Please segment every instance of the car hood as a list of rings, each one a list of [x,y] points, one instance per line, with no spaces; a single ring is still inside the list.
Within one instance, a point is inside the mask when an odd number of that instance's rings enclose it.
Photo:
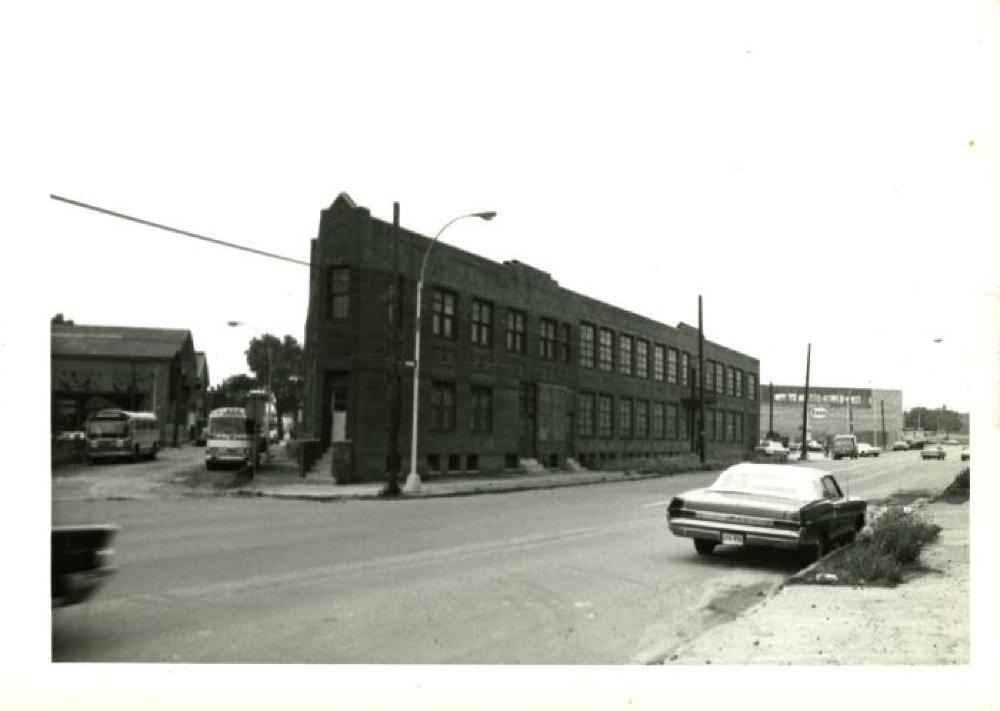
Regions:
[[[813,499],[801,499],[780,497],[743,491],[739,492],[705,488],[688,491],[680,495],[686,507],[694,510],[727,513],[738,513],[755,516],[780,516],[798,511]]]

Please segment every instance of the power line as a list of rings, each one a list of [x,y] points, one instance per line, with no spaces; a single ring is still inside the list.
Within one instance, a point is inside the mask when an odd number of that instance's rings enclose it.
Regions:
[[[170,232],[219,245],[252,253],[263,256],[309,267],[313,266],[308,262],[268,252],[186,231],[88,204],[53,194],[49,198],[76,206]]]

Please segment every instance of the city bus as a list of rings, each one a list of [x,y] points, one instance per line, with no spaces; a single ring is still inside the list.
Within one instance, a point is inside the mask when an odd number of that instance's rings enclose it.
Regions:
[[[220,465],[250,465],[254,455],[250,421],[244,407],[223,407],[211,411],[208,418],[207,437],[205,455],[206,470],[214,470]]]
[[[160,425],[155,414],[148,412],[135,412],[111,409],[94,412],[87,420],[85,428],[86,440],[85,456],[92,461],[103,459],[124,458],[137,461],[144,456],[154,459],[160,446]]]

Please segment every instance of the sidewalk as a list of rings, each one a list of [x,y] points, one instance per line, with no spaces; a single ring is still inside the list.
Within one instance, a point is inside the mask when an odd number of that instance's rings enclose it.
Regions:
[[[936,503],[924,507],[923,512],[942,529],[937,541],[921,550],[920,563],[931,570],[917,574],[895,588],[870,588],[805,584],[787,584],[763,602],[732,621],[711,629],[667,653],[664,664],[848,664],[968,664],[970,653],[969,630],[969,503],[960,504]]]

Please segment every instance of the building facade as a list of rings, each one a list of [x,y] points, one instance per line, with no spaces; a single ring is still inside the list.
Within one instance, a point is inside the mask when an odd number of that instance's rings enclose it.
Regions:
[[[429,258],[422,299],[418,469],[421,473],[488,471],[523,467],[533,461],[551,469],[579,463],[593,468],[612,458],[691,452],[695,439],[694,384],[697,380],[698,331],[687,325],[669,326],[560,287],[549,274],[517,261],[497,263],[445,244],[436,244]],[[333,448],[331,472],[339,483],[384,479],[388,465],[392,432],[399,431],[398,450],[408,471],[412,399],[412,368],[403,368],[399,428],[392,428],[390,393],[394,361],[390,309],[397,308],[400,315],[400,360],[412,362],[416,282],[430,239],[402,229],[395,239],[392,225],[372,217],[343,193],[321,216],[319,234],[312,244],[312,271],[304,353],[307,383],[304,430],[320,441],[320,449]],[[706,340],[706,438],[709,455],[749,452],[758,443],[758,360]],[[393,299],[394,264],[398,264],[400,298]]]
[[[97,410],[109,408],[154,412],[159,419],[163,444],[188,438],[187,421],[192,399],[199,390],[197,363],[191,333],[186,330],[64,324],[52,323],[51,328],[51,368],[52,432],[81,431],[88,416]]]
[[[824,443],[835,435],[854,433],[860,441],[885,448],[902,437],[904,426],[902,395],[901,390],[835,387],[809,387],[808,424],[811,439]],[[761,432],[766,434],[770,427],[783,439],[801,442],[805,386],[777,385],[764,384],[761,388],[760,412]]]

